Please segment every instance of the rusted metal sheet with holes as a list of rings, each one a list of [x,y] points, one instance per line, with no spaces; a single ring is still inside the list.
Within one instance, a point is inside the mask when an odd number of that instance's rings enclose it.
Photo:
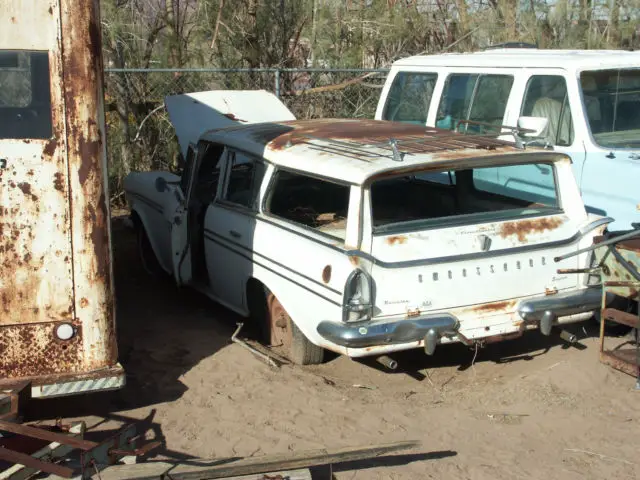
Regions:
[[[124,375],[117,362],[112,265],[110,241],[103,100],[103,72],[98,0],[75,2],[71,0],[0,0],[0,133],[0,383],[29,378],[34,386],[34,396],[56,395],[123,386]]]

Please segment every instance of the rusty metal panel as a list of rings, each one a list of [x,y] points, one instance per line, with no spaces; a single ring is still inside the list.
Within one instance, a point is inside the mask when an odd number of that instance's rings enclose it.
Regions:
[[[51,105],[59,105],[51,111],[53,137],[49,139],[0,139],[0,155],[4,160],[0,180],[0,252],[1,256],[0,287],[1,308],[0,313],[0,326],[67,320],[73,319],[69,209],[65,185],[54,188],[55,179],[64,178],[67,169],[64,143],[55,139],[64,135],[64,118],[60,107],[61,87],[50,82]],[[48,52],[48,61],[51,79],[61,74],[58,10],[52,3],[35,0],[23,2],[0,2],[0,11],[9,19],[0,31],[0,50],[35,50]],[[10,330],[0,329],[0,342],[9,335]],[[34,30],[33,24],[42,26]]]
[[[81,2],[49,0],[27,0],[20,2],[0,0],[0,18],[4,25],[0,32],[0,50],[20,51],[20,55],[27,55],[29,50],[38,51],[41,59],[48,60],[49,86],[40,88],[38,96],[49,90],[51,107],[51,134],[20,139],[4,134],[0,135],[0,322],[0,378],[31,378],[35,384],[54,383],[63,376],[86,373],[117,365],[112,268],[110,241],[106,163],[101,44],[98,1]],[[73,325],[74,335],[67,341],[59,340],[54,331],[63,322]],[[35,94],[34,72],[30,72],[30,103],[18,108],[31,108]],[[29,71],[32,60],[21,60],[21,71]]]
[[[63,76],[67,139],[68,175],[72,216],[71,221],[76,320],[82,325],[84,364],[84,369],[95,369],[112,365],[117,361],[115,330],[112,261],[107,183],[105,128],[103,100],[103,68],[102,61],[99,0],[80,2],[72,0],[62,0],[60,4],[63,58]]]
[[[73,373],[83,370],[83,348],[81,332],[69,341],[63,341],[56,339],[54,331],[58,323],[46,323],[38,324],[23,324],[3,326],[0,330],[0,352],[2,352],[2,359],[0,363],[0,378],[12,377],[19,378],[65,373]]]

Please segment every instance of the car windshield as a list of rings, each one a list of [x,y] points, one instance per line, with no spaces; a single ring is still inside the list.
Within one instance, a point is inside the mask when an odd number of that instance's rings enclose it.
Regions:
[[[611,69],[609,70],[583,71],[580,76],[580,82],[589,124],[592,135],[596,143],[602,147],[609,148],[636,148],[640,147],[640,93],[640,69]]]
[[[561,211],[557,190],[555,170],[552,163],[537,163],[461,169],[439,172],[422,172],[374,181],[371,187],[371,193],[374,233],[404,232],[445,225],[450,226],[465,224],[501,221],[533,216],[554,214]]]

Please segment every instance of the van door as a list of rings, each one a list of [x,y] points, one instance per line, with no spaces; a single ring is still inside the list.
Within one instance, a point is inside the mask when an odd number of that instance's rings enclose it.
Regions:
[[[572,111],[571,105],[577,105],[573,89],[568,87],[567,80],[562,72],[555,72],[542,75],[532,75],[527,79],[522,101],[519,106],[519,116],[545,117],[548,121],[546,129],[542,133],[542,138],[534,140],[531,145],[544,146],[558,152],[564,153],[571,158],[575,177],[579,183],[586,155],[583,143],[576,138],[575,115],[580,110]],[[529,188],[533,191],[538,191],[545,188],[546,180],[541,183],[531,179],[541,180],[545,178],[533,171],[536,167],[532,165],[525,169],[519,168],[517,178],[514,170],[507,168],[502,169],[503,181],[511,181],[518,184],[523,188]],[[512,123],[518,122],[516,117]]]
[[[17,336],[19,324],[41,324],[74,319],[70,225],[68,170],[66,155],[65,126],[61,65],[59,9],[57,2],[43,2],[39,0],[24,0],[20,2],[3,2],[2,16],[5,20],[0,31],[0,255],[1,262],[0,291],[1,300],[0,326],[7,326],[10,339],[12,330]]]

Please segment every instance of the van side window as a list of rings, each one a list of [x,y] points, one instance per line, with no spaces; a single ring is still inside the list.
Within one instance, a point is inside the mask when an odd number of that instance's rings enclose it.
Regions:
[[[18,51],[0,50],[0,139],[46,139],[52,137],[52,126],[49,61],[48,52],[44,51]]]
[[[572,118],[568,98],[566,82],[564,77],[556,75],[536,75],[529,79],[525,94],[521,112],[522,116],[544,117],[548,119],[548,124],[543,134],[543,140],[550,145],[569,146],[573,143],[574,133]]]
[[[229,165],[228,183],[225,193],[224,200],[251,209],[257,210],[257,200],[259,191],[266,168],[263,162],[254,157],[238,151],[229,151],[228,159]]]
[[[389,92],[382,116],[383,120],[390,120],[422,125],[426,124],[427,115],[438,76],[434,73],[412,72],[399,72],[395,77]]]
[[[447,78],[444,88],[436,119],[436,127],[453,130],[460,120],[468,120],[499,125],[503,124],[507,104],[513,83],[513,77],[508,75],[453,74]],[[461,130],[477,133],[483,132],[488,128],[476,125],[461,126]]]

